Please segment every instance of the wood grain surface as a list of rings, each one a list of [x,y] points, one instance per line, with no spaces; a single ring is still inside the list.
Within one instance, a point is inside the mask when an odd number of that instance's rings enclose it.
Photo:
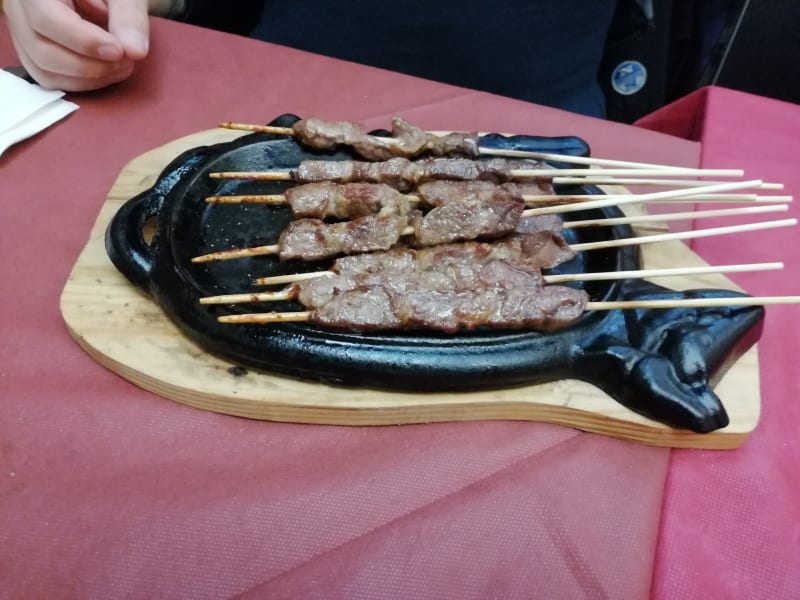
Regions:
[[[758,351],[754,346],[732,366],[715,389],[723,401],[731,420],[729,427],[705,435],[673,429],[632,412],[590,384],[573,380],[476,393],[409,393],[334,386],[241,369],[202,350],[184,336],[148,296],[130,284],[114,267],[105,253],[104,237],[107,224],[123,202],[152,185],[163,167],[181,152],[196,146],[233,140],[242,133],[219,129],[192,134],[137,157],[124,168],[107,196],[88,240],[73,269],[61,296],[61,312],[72,336],[96,361],[133,383],[160,396],[201,409],[255,419],[307,423],[361,426],[489,419],[527,420],[553,423],[649,445],[730,450],[740,446],[757,425],[760,411]],[[680,241],[643,246],[644,267],[698,266],[706,264]],[[721,274],[678,278],[658,278],[657,283],[676,289],[707,287],[738,289]]]

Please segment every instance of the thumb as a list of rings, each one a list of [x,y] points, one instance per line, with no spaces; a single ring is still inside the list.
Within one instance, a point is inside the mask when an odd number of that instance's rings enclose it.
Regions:
[[[126,57],[133,60],[141,60],[147,55],[149,48],[148,0],[108,0],[108,31],[119,40],[125,50]]]

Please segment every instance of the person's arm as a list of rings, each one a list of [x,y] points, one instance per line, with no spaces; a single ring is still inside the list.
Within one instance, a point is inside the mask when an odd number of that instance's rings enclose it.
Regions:
[[[135,63],[147,56],[149,44],[148,0],[2,0],[9,30],[20,61],[32,77],[43,86],[70,91],[82,91],[96,89],[124,80],[133,72]]]

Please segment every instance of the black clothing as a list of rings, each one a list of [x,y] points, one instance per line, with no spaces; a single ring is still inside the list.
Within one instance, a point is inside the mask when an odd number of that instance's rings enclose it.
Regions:
[[[234,5],[213,0],[186,0],[182,21],[244,35],[308,51],[538,103],[594,116],[603,116],[605,112],[604,94],[596,78],[617,0],[442,0],[438,2],[417,0],[237,0]]]
[[[266,0],[260,21],[250,36],[304,50],[543,104],[593,116],[604,116],[603,94],[597,81],[597,72],[616,1],[602,0],[496,0],[448,0],[436,2],[420,0],[349,0],[338,2],[319,0]]]

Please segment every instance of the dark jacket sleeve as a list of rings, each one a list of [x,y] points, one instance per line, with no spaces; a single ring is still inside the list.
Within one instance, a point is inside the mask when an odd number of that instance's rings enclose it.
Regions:
[[[208,28],[243,35],[249,35],[258,22],[265,0],[235,0],[235,2],[224,2],[220,0],[186,0],[186,8],[183,15],[179,17],[181,21]]]

